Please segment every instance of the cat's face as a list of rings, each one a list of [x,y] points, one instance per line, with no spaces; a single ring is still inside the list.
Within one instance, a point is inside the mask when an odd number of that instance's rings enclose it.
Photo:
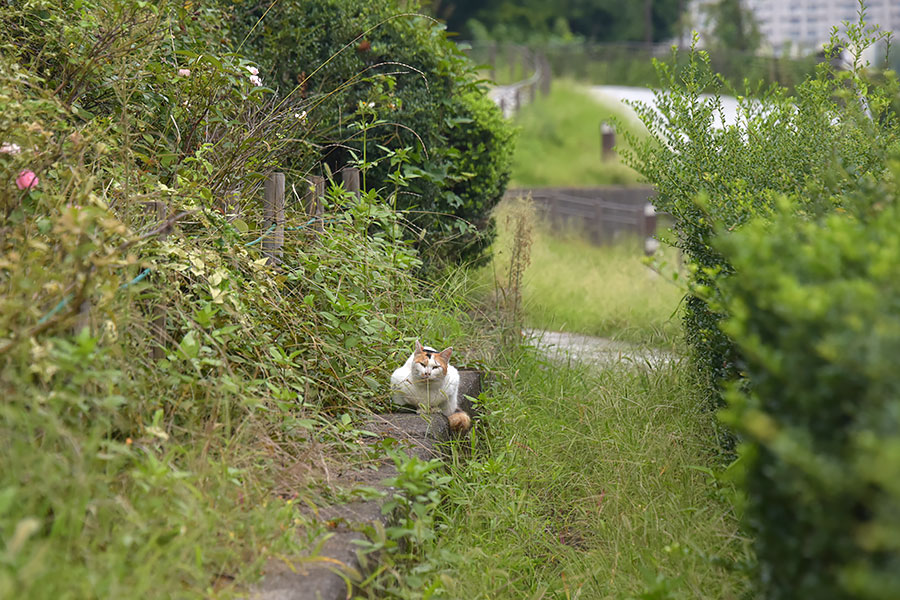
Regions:
[[[424,347],[417,341],[413,357],[412,372],[419,380],[433,381],[442,379],[447,373],[452,347],[439,352],[431,347]]]

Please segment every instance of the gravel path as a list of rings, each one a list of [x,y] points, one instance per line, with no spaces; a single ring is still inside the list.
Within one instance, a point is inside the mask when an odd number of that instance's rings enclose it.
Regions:
[[[540,349],[550,358],[567,361],[572,360],[610,366],[616,365],[655,368],[679,360],[679,356],[661,350],[639,346],[604,338],[561,332],[527,329],[523,331],[526,342]]]

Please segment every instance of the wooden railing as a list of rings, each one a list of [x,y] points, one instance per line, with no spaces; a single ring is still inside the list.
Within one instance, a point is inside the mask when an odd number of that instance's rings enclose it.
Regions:
[[[573,229],[581,231],[597,244],[610,244],[626,237],[640,238],[646,252],[655,246],[653,238],[656,232],[656,212],[650,200],[655,194],[653,187],[632,187],[606,186],[591,188],[552,188],[510,189],[505,196],[509,198],[530,197],[542,218],[555,229]]]

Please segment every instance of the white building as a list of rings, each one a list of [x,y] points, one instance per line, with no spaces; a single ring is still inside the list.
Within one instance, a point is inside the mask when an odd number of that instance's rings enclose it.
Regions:
[[[741,0],[743,6],[754,13],[766,47],[775,54],[790,53],[808,53],[821,49],[830,39],[832,28],[836,26],[842,31],[844,21],[856,22],[858,18],[858,0]],[[867,23],[879,25],[883,30],[896,32],[900,39],[900,0],[865,0]],[[716,0],[692,0],[689,14],[692,27],[701,33],[701,39],[711,29],[702,7]]]

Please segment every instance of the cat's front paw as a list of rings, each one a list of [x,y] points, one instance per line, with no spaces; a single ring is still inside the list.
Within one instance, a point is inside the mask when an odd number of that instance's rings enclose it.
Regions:
[[[468,414],[463,411],[459,410],[449,416],[448,419],[450,430],[456,433],[463,433],[467,431],[471,428],[471,420]]]

